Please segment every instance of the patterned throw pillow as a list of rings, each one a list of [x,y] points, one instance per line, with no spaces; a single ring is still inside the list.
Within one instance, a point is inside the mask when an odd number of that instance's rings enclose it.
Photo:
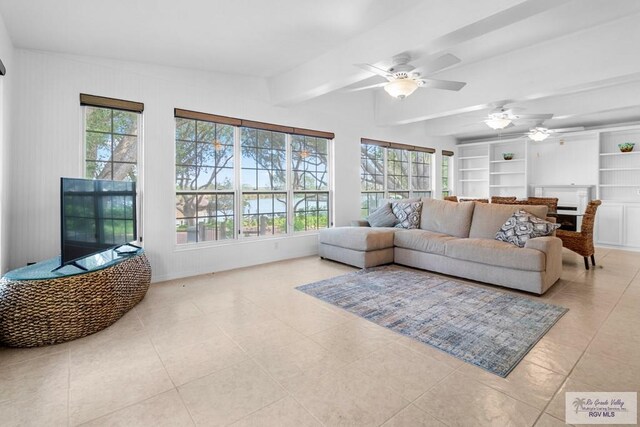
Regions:
[[[560,224],[552,223],[537,217],[523,210],[519,210],[512,215],[502,226],[496,234],[495,239],[513,244],[519,247],[524,247],[527,240],[533,238],[547,236],[551,235],[554,231],[560,227]]]
[[[394,214],[391,207],[391,203],[386,202],[368,216],[367,219],[371,227],[394,227],[398,222],[398,218]]]
[[[420,222],[420,215],[422,206],[422,202],[413,202],[411,203],[392,203],[392,211],[397,218],[399,223],[394,226],[397,228],[414,229],[419,228]]]

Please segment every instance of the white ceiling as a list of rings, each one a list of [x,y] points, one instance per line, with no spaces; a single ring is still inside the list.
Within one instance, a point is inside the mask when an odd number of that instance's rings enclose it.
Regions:
[[[0,0],[0,12],[16,47],[161,64],[266,78],[273,104],[288,105],[307,103],[327,106],[327,101],[374,102],[376,122],[383,127],[422,122],[427,135],[451,135],[463,141],[496,135],[480,121],[496,102],[508,100],[510,106],[523,109],[523,113],[554,113],[554,118],[543,123],[550,128],[593,126],[616,122],[640,121],[640,2],[636,0],[341,0],[238,0],[234,1],[206,0],[113,0],[108,2],[93,0]],[[441,54],[450,52],[463,60],[460,64],[433,75],[437,78],[465,81],[469,84],[459,92],[421,89],[403,101],[393,100],[380,88],[368,96],[343,91],[345,87],[380,82],[352,64],[365,62],[388,68],[392,56],[407,51],[417,58],[416,67]],[[508,131],[525,131],[536,122],[521,121]]]

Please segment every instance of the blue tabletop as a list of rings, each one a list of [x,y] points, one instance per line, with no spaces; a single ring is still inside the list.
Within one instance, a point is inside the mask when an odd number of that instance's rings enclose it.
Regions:
[[[88,256],[77,261],[77,263],[86,269],[86,271],[73,265],[68,265],[58,270],[54,271],[60,264],[60,256],[13,270],[5,274],[4,278],[15,281],[24,280],[42,280],[59,278],[83,274],[100,270],[116,264],[133,256],[143,253],[143,249],[130,247],[121,247],[117,249],[111,249]]]

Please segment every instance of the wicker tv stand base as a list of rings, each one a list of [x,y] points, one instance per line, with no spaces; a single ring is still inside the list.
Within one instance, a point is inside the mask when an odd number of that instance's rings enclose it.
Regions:
[[[34,347],[65,342],[95,333],[111,325],[143,299],[149,286],[151,277],[151,267],[144,253],[140,253],[115,264],[102,269],[81,274],[42,280],[9,280],[3,277],[0,281],[0,344],[12,347]]]

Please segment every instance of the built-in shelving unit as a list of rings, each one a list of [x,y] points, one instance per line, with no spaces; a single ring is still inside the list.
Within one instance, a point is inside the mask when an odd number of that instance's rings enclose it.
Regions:
[[[599,186],[598,190],[599,198],[604,201],[617,202],[640,202],[640,129],[628,129],[619,131],[601,132],[599,138]],[[634,151],[626,153],[620,152],[618,144],[632,142],[636,144]]]
[[[489,188],[490,196],[515,196],[519,198],[527,198],[527,176],[526,172],[527,146],[527,140],[521,138],[513,140],[501,141],[490,143],[490,181]],[[504,160],[504,153],[512,153],[514,157],[510,160]]]
[[[487,145],[471,144],[467,146],[460,146],[458,150],[458,175],[456,195],[461,198],[484,198],[488,197],[489,168],[489,153]]]

